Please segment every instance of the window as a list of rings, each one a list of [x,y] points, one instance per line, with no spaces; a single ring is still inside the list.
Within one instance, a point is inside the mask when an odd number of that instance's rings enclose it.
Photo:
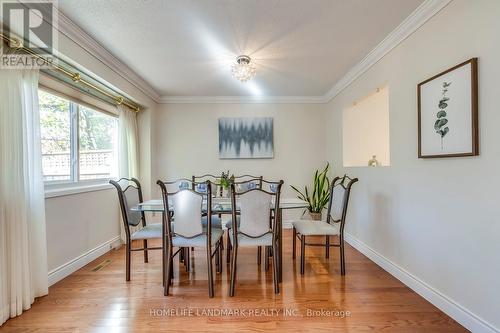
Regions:
[[[40,121],[41,127],[42,161],[44,181],[64,181],[71,180],[71,133],[70,102],[56,96],[40,91],[39,92]]]
[[[116,154],[115,154],[117,126],[116,118],[107,115],[84,106],[79,106],[79,174],[80,180],[107,178],[116,175]]]
[[[389,115],[389,94],[388,87],[385,87],[356,103],[343,111],[343,164],[345,167],[366,166],[390,166]]]
[[[46,182],[73,182],[95,180],[112,178],[117,175],[117,118],[110,115],[49,93],[39,89],[40,124],[41,128],[42,158],[43,175]]]

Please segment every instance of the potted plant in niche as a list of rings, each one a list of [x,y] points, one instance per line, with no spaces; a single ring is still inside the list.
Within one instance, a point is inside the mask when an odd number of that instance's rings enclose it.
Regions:
[[[328,176],[329,168],[329,163],[327,163],[325,167],[322,171],[316,170],[313,181],[312,193],[306,185],[303,192],[297,189],[295,186],[291,185],[292,189],[298,193],[298,198],[304,201],[308,204],[307,210],[313,221],[314,220],[321,220],[322,216],[322,211],[324,207],[328,204],[330,196],[330,180]]]

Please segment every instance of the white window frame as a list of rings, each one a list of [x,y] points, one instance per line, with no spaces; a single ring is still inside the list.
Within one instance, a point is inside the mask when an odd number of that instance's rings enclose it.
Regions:
[[[79,114],[81,105],[88,107],[93,110],[114,118],[118,118],[118,115],[107,112],[96,106],[80,102],[64,94],[60,94],[51,89],[46,89],[42,85],[38,88],[46,93],[54,95],[69,101],[70,121],[70,161],[71,167],[69,180],[62,180],[44,181],[45,198],[48,198],[101,190],[112,189],[112,187],[109,183],[109,179],[114,179],[114,177],[84,180],[79,180]]]

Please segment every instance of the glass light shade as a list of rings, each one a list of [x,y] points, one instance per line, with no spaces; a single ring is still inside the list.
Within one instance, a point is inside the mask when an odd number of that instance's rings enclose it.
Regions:
[[[256,73],[256,68],[249,62],[251,61],[250,57],[246,56],[240,56],[236,58],[236,63],[232,65],[231,72],[234,77],[242,82],[245,82],[249,80],[254,77]]]

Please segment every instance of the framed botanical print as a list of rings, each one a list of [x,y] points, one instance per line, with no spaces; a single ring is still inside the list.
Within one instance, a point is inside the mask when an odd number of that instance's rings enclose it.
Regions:
[[[418,84],[417,92],[418,96],[418,158],[424,158],[474,156],[479,154],[478,127],[478,79],[477,58],[473,58],[432,77]]]

